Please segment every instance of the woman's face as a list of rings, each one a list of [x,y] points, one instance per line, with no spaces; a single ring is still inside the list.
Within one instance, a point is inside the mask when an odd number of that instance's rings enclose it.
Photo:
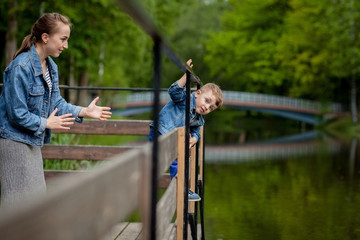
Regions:
[[[68,48],[68,40],[70,36],[70,26],[65,24],[59,21],[56,31],[50,35],[48,35],[47,43],[46,44],[47,54],[53,57],[57,57],[61,54],[63,50]]]

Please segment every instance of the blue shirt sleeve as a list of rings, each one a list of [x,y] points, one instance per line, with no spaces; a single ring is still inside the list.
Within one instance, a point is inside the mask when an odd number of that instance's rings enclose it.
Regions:
[[[185,88],[181,88],[176,81],[169,87],[168,92],[171,99],[174,103],[177,103],[185,100],[186,98],[186,92]]]

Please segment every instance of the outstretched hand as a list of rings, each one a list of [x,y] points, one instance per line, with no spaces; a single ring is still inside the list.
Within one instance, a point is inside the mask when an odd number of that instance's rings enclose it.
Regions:
[[[71,113],[60,115],[62,116],[55,116],[56,112],[57,114],[58,109],[56,108],[49,116],[47,119],[46,126],[46,128],[51,129],[70,129],[70,127],[69,126],[74,124],[74,122],[75,118],[73,118]]]
[[[107,118],[110,118],[112,113],[110,112],[111,108],[109,107],[101,107],[96,105],[99,99],[99,97],[96,97],[88,106],[88,107],[82,109],[79,114],[80,117],[84,117],[85,116],[90,117],[96,119],[103,120],[107,120]]]

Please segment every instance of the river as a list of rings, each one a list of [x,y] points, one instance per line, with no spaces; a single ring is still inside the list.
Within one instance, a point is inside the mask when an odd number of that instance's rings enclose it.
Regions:
[[[356,141],[342,142],[326,137],[317,137],[312,140],[303,141],[313,141],[316,147],[311,151],[300,154],[263,158],[237,159],[233,156],[231,162],[227,159],[213,159],[205,164],[205,194],[204,198],[205,236],[208,240],[232,239],[237,240],[305,240],[349,240],[360,239],[360,160],[358,152],[359,147]],[[223,139],[235,139],[235,142],[225,142],[229,145],[242,147],[246,145],[251,145],[251,142],[241,142],[241,126],[233,131],[238,133],[238,137],[227,137]],[[303,132],[300,127],[290,132]],[[206,134],[211,140],[214,133],[210,132]],[[277,133],[271,132],[264,135],[273,136]],[[258,142],[267,140],[259,138]],[[208,145],[216,144],[215,140]],[[281,145],[289,146],[282,141]]]

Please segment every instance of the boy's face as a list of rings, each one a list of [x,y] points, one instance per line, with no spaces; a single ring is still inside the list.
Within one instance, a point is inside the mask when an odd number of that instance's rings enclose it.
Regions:
[[[196,103],[196,113],[200,114],[201,115],[205,115],[211,112],[217,108],[216,102],[216,98],[211,90],[207,91],[196,90],[198,91],[195,93]]]

